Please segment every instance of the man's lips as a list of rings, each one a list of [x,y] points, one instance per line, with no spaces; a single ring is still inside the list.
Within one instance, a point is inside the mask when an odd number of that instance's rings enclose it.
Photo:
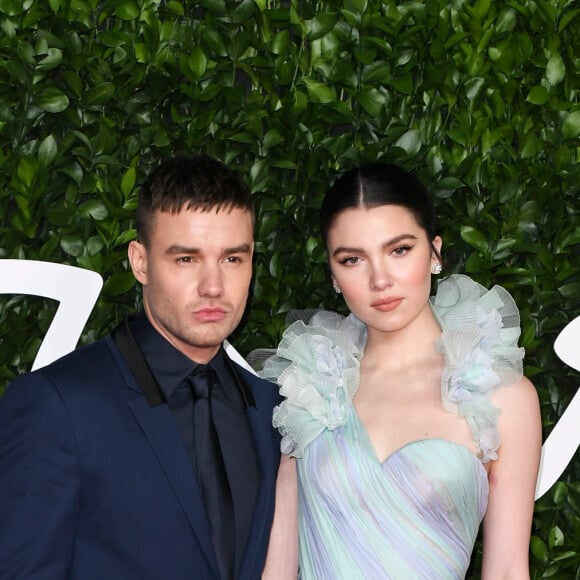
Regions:
[[[195,318],[203,322],[216,322],[224,319],[227,313],[225,309],[218,307],[207,307],[195,310],[193,314]]]
[[[387,312],[391,311],[395,309],[399,306],[403,299],[402,297],[390,297],[374,301],[371,305],[373,308],[382,312]]]

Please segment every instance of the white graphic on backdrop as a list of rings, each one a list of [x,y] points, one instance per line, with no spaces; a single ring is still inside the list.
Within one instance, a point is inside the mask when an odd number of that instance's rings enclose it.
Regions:
[[[97,273],[86,269],[60,264],[40,261],[26,260],[0,259],[0,294],[20,294],[41,296],[58,301],[59,306],[35,359],[31,370],[35,370],[49,364],[55,360],[74,350],[103,285],[102,277]],[[225,341],[224,347],[230,358],[253,373],[252,368],[229,342]]]
[[[0,259],[0,294],[22,294],[43,296],[59,301],[59,307],[43,341],[31,370],[39,369],[74,349],[102,287],[103,282],[100,275],[88,270],[60,264],[36,261]],[[536,490],[536,499],[544,495],[558,479],[573,457],[580,443],[580,394],[579,390],[543,445],[541,465]],[[580,372],[580,316],[564,328],[555,341],[554,348],[561,360]],[[230,357],[249,371],[254,372],[234,347],[226,341],[225,348]]]
[[[542,452],[541,466],[536,489],[536,499],[545,494],[558,479],[574,456],[580,443],[580,390],[578,390],[563,414],[554,427],[543,445]],[[554,349],[559,358],[565,363],[580,372],[580,315],[565,327],[554,343]]]
[[[68,353],[74,349],[101,290],[103,283],[102,277],[98,273],[88,270],[61,264],[39,261],[3,259],[0,262],[0,294],[21,294],[41,296],[58,301],[59,305],[53,320],[45,336],[32,366],[32,370],[42,367]]]

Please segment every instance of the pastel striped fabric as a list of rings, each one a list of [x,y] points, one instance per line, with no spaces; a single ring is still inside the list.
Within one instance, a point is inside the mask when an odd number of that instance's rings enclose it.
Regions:
[[[516,383],[522,375],[523,350],[516,345],[520,333],[518,309],[508,292],[497,285],[489,291],[466,276],[454,275],[442,280],[430,304],[443,332],[434,344],[446,361],[441,380],[441,402],[444,410],[463,416],[469,425],[478,456],[466,447],[440,439],[426,439],[409,443],[380,464],[371,442],[351,403],[360,383],[360,364],[366,342],[366,327],[352,315],[345,317],[329,312],[317,312],[307,323],[298,319],[285,332],[275,356],[268,359],[261,374],[268,379],[277,381],[285,401],[274,410],[273,423],[282,435],[281,451],[297,458],[299,488],[300,573],[303,580],[376,579],[413,580],[448,580],[465,578],[478,530],[487,507],[489,487],[484,463],[496,459],[500,441],[497,426],[498,409],[489,400],[494,389]]]

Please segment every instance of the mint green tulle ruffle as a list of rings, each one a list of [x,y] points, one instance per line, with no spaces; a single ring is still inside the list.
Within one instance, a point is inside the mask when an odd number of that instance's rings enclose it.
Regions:
[[[452,275],[440,281],[430,305],[443,331],[436,342],[436,347],[446,360],[441,382],[442,403],[446,411],[461,414],[467,421],[483,462],[495,459],[500,442],[497,426],[498,409],[491,404],[490,395],[497,387],[513,385],[522,377],[523,349],[517,346],[520,331],[518,310],[510,294],[499,285],[488,290],[465,275]],[[307,322],[298,320],[286,329],[275,356],[266,361],[261,376],[280,384],[280,392],[286,399],[274,410],[273,423],[282,435],[282,452],[297,457],[302,457],[307,446],[325,429],[333,430],[346,422],[347,412],[358,387],[360,378],[360,363],[366,342],[366,327],[352,315],[345,317],[331,312],[319,311]]]

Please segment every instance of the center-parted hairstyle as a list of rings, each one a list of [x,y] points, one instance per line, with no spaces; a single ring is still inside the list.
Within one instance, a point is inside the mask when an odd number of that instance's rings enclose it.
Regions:
[[[206,212],[213,210],[230,210],[235,208],[248,211],[254,220],[254,202],[248,189],[239,174],[228,168],[225,164],[206,155],[195,155],[191,156],[179,156],[164,162],[151,172],[140,188],[136,216],[137,239],[146,246],[149,241],[151,227],[154,222],[156,212],[178,213],[183,209],[199,210]]]
[[[372,162],[347,171],[335,181],[324,197],[319,216],[320,231],[326,245],[329,231],[338,215],[344,210],[354,208],[370,208],[386,205],[395,205],[403,207],[410,211],[421,228],[425,231],[430,243],[436,236],[437,226],[434,206],[431,194],[418,178],[399,166],[378,162]],[[436,255],[440,258],[438,252],[433,248]]]

